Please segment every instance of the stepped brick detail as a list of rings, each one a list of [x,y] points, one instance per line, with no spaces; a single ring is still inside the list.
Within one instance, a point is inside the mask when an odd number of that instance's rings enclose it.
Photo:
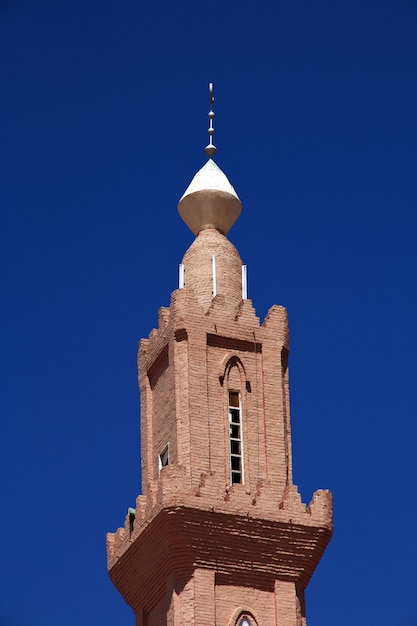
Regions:
[[[330,538],[332,529],[332,504],[330,491],[316,491],[308,508],[303,504],[296,487],[292,483],[292,469],[287,360],[289,348],[287,314],[283,307],[273,306],[261,326],[250,301],[244,300],[233,318],[223,296],[217,296],[206,314],[190,290],[184,288],[173,293],[170,309],[160,309],[159,327],[140,343],[138,361],[141,396],[141,425],[143,494],[137,498],[133,529],[131,515],[127,515],[124,528],[107,537],[108,562],[111,579],[137,615],[137,624],[152,626],[194,624],[200,626],[228,625],[236,608],[260,615],[258,624],[300,626],[304,625],[303,592]],[[228,377],[232,377],[242,396],[245,484],[230,484],[227,406]],[[162,468],[158,466],[159,452],[169,444],[170,464]]]

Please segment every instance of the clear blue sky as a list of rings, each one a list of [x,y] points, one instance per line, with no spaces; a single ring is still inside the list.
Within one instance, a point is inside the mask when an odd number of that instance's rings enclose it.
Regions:
[[[417,404],[416,384],[417,0],[308,0],[146,2],[94,0],[0,0],[0,184],[1,352],[1,489],[2,583],[0,587],[0,626],[133,626],[135,617],[112,586],[106,574],[105,533],[121,525],[140,488],[139,435],[139,398],[136,379],[136,343],[157,324],[157,308],[168,303],[177,283],[177,266],[194,237],[177,215],[177,201],[205,159],[209,80],[215,82],[217,163],[225,171],[243,201],[243,213],[229,235],[248,267],[249,294],[261,319],[274,302],[288,307],[291,333],[290,371],[295,480],[306,503],[316,488],[331,488],[335,498],[335,534],[306,594],[308,626],[416,626]]]

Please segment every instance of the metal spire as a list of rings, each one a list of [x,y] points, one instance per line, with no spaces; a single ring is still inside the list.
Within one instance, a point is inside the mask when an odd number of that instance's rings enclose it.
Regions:
[[[213,143],[214,128],[213,127],[213,118],[215,117],[215,113],[213,111],[214,98],[213,87],[213,83],[209,83],[209,92],[210,106],[210,110],[208,114],[209,120],[209,127],[208,131],[209,139],[209,143],[205,149],[206,154],[211,158],[217,153],[217,149]]]

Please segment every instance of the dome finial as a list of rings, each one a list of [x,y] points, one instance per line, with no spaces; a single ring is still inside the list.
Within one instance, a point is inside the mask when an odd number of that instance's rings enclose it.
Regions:
[[[209,118],[210,122],[208,131],[209,137],[209,143],[204,150],[210,158],[205,164],[195,175],[179,202],[178,209],[180,216],[196,236],[203,230],[216,229],[225,236],[241,213],[241,203],[233,187],[226,176],[211,158],[217,152],[213,142],[214,129],[213,124],[214,113],[212,107],[214,102],[213,83],[209,83],[210,107]]]
[[[214,98],[213,87],[213,83],[209,83],[209,90],[210,110],[208,114],[209,120],[209,127],[208,131],[209,139],[209,143],[205,149],[206,154],[211,158],[217,153],[217,149],[213,143],[214,128],[213,127],[213,118],[215,117],[215,113],[213,111]]]

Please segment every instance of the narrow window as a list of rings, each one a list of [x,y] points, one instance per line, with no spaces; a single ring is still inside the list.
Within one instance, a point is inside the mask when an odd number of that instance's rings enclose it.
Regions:
[[[134,526],[135,520],[136,511],[134,508],[130,508],[130,506],[128,510],[129,520],[129,536],[131,536],[134,530]]]
[[[247,267],[246,265],[242,265],[242,299],[247,299]]]
[[[184,287],[184,265],[182,262],[179,266],[179,289],[185,288]]]
[[[241,414],[240,397],[239,392],[229,391],[229,407],[228,411],[229,417],[230,447],[230,479],[232,484],[239,483],[243,483],[243,465],[242,442]]]
[[[159,455],[159,472],[160,472],[162,468],[168,465],[169,465],[169,448],[168,443],[163,450]]]
[[[212,293],[214,298],[217,294],[217,285],[216,266],[216,255],[212,255],[212,268],[213,284],[213,288]]]

